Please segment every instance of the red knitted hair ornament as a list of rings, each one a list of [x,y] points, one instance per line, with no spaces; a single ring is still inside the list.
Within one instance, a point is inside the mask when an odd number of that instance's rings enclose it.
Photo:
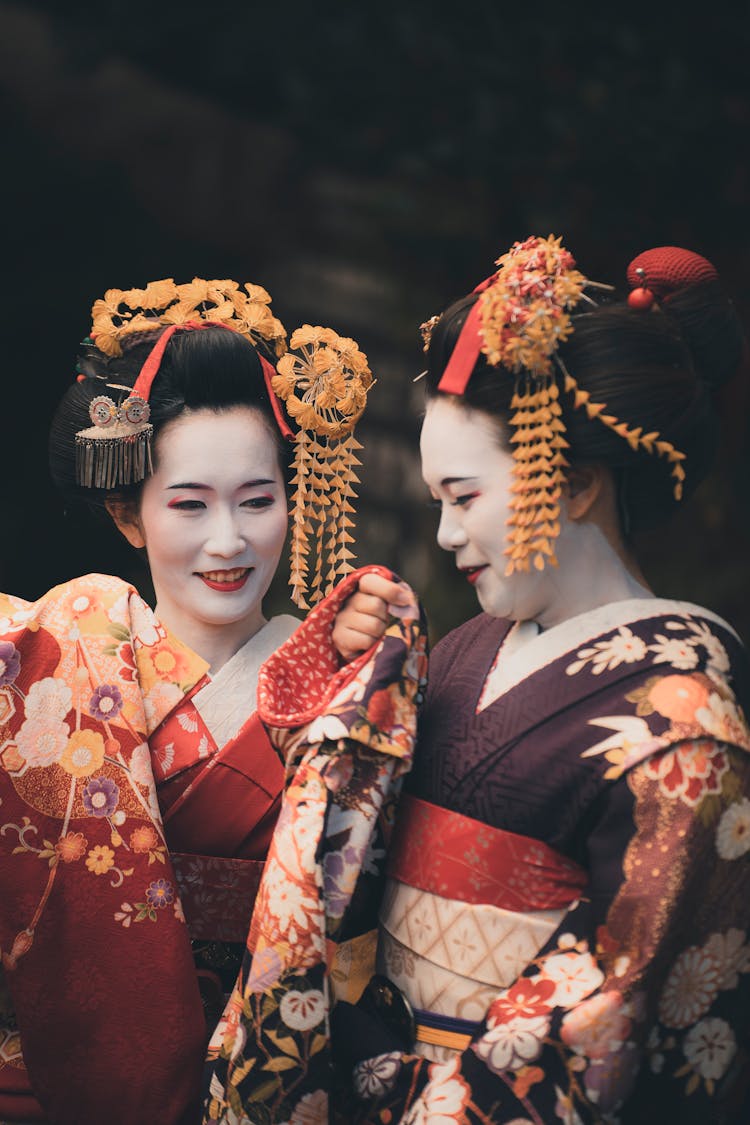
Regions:
[[[718,281],[718,274],[713,265],[699,254],[679,247],[667,246],[653,248],[638,255],[628,266],[627,278],[631,290],[627,303],[636,308],[649,308],[655,298],[663,303],[678,291],[700,283]],[[645,295],[650,293],[650,300]]]

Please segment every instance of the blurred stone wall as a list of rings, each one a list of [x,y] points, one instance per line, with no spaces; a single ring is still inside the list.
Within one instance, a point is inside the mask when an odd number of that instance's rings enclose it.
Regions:
[[[46,478],[46,431],[54,405],[70,379],[77,341],[88,331],[90,303],[110,287],[130,287],[158,277],[227,276],[264,283],[289,331],[302,322],[327,323],[360,341],[378,378],[360,434],[364,443],[358,556],[394,566],[424,593],[436,637],[476,610],[474,597],[433,543],[436,523],[419,476],[416,444],[421,406],[419,323],[487,275],[498,252],[530,233],[561,233],[589,276],[618,283],[631,256],[650,245],[677,243],[702,251],[716,263],[746,319],[749,311],[750,100],[748,12],[726,4],[706,15],[668,6],[643,16],[589,3],[517,9],[489,0],[447,9],[426,3],[315,6],[299,2],[268,5],[121,2],[17,3],[0,3],[0,77],[3,119],[3,479],[1,495],[0,587],[27,597],[84,570],[112,570],[148,589],[141,562],[111,535],[83,520],[66,520]],[[750,638],[747,427],[670,530],[640,543],[646,571],[659,592],[699,601],[726,615]],[[745,405],[737,398],[728,409],[744,425]],[[274,587],[274,605],[286,608],[282,580]]]

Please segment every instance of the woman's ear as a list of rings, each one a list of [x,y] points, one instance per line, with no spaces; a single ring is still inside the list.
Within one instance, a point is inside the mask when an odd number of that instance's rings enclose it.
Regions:
[[[105,506],[109,514],[119,531],[134,548],[144,548],[146,544],[137,510],[134,504],[114,499],[106,499]]]
[[[592,464],[590,465],[571,466],[566,472],[566,485],[564,489],[564,494],[568,519],[579,520],[594,514],[603,495],[606,470],[600,465]]]

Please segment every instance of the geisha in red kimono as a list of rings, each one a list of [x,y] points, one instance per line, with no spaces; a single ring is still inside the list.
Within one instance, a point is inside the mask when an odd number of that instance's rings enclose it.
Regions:
[[[284,337],[262,288],[196,280],[184,287],[165,281],[128,293],[111,290],[94,307],[93,339],[84,342],[79,375],[55,418],[51,443],[53,474],[64,492],[102,503],[131,544],[146,549],[157,601],[154,614],[122,580],[93,574],[57,587],[33,604],[5,596],[0,607],[0,1121],[179,1125],[199,1120],[201,1072],[207,1040],[237,974],[262,870],[281,804],[286,769],[256,716],[258,668],[291,634],[299,622],[287,614],[267,621],[261,609],[287,534],[286,447],[316,468],[316,512],[296,493],[293,576],[298,605],[303,601],[305,540],[296,523],[309,526],[330,494],[338,506],[327,514],[335,551],[325,574],[329,582],[349,567],[352,437],[310,450],[304,442],[323,442],[308,414],[294,444],[271,381],[286,376],[278,394],[290,397],[314,360],[318,377],[332,376],[351,401],[329,409],[341,424],[361,413],[370,374],[361,352],[329,330],[308,329],[302,359],[290,353],[278,371],[261,353]],[[323,695],[336,654],[319,637],[325,661],[308,660],[308,690]],[[314,359],[324,336],[327,362]]]
[[[475,588],[484,611],[435,647],[413,770],[406,780],[388,860],[375,981],[357,1005],[339,1004],[333,1014],[333,1049],[354,1079],[340,1094],[341,1120],[386,1123],[663,1123],[735,1123],[750,1121],[750,733],[743,713],[750,689],[746,652],[730,626],[706,609],[652,596],[629,547],[629,527],[667,514],[670,500],[705,471],[712,441],[711,406],[697,357],[704,355],[716,379],[733,374],[740,357],[740,330],[709,262],[673,247],[645,253],[631,266],[632,299],[609,305],[579,304],[588,284],[557,240],[528,239],[499,260],[497,274],[436,321],[429,346],[428,402],[421,442],[423,477],[442,510],[437,540]],[[349,604],[352,630],[379,589],[365,579]],[[713,344],[701,351],[694,310]]]

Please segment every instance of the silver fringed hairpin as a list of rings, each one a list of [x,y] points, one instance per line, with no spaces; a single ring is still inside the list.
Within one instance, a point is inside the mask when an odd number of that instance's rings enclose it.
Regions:
[[[94,398],[89,406],[89,417],[94,425],[76,433],[76,474],[78,484],[88,488],[108,489],[139,482],[152,472],[151,445],[153,426],[149,423],[150,409],[148,402],[139,396],[131,394],[118,405],[111,397],[101,395]]]

